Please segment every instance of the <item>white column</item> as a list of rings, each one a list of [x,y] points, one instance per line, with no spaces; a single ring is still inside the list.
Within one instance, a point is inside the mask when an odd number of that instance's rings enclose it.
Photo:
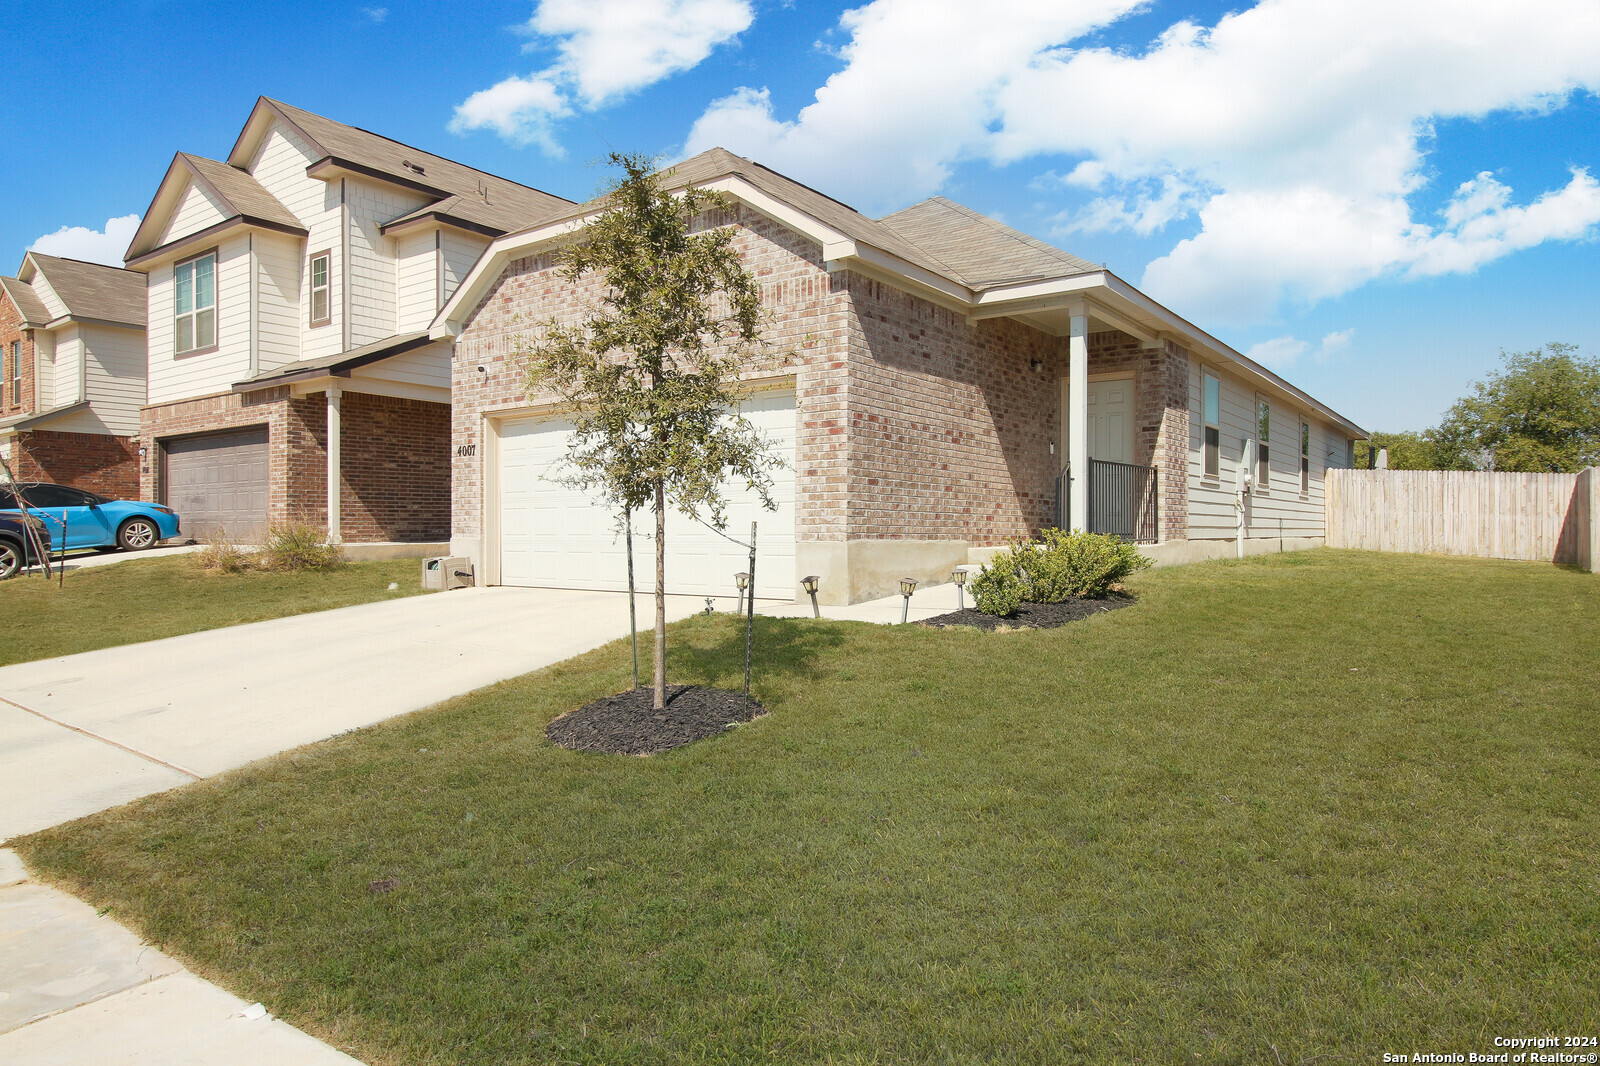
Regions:
[[[341,401],[342,393],[339,387],[330,385],[326,391],[327,463],[327,532],[330,540],[341,540],[340,481],[341,459]]]
[[[1088,381],[1088,317],[1082,310],[1074,310],[1070,317],[1069,344],[1068,415],[1068,458],[1071,473],[1070,490],[1070,525],[1073,530],[1087,529],[1089,460],[1088,451],[1087,397]]]

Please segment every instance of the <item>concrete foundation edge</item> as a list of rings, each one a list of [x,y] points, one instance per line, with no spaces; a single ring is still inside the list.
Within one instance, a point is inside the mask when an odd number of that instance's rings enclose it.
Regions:
[[[1156,568],[1226,558],[1234,558],[1237,553],[1237,542],[1232,539],[1220,540],[1186,540],[1139,546],[1140,553],[1151,559]],[[1324,546],[1324,537],[1273,537],[1269,538],[1246,538],[1244,553],[1248,556],[1314,549]],[[973,548],[968,561],[973,564],[987,564],[995,554],[1007,550],[1003,547]]]

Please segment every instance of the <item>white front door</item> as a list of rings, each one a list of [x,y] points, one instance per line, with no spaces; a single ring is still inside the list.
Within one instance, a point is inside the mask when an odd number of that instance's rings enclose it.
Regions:
[[[559,483],[572,426],[560,416],[522,419],[505,423],[500,432],[500,583],[509,585],[610,590],[626,590],[625,546],[615,527],[616,518],[581,491]],[[757,595],[790,600],[796,595],[795,556],[795,471],[796,405],[793,391],[752,395],[740,406],[743,413],[769,438],[785,466],[773,473],[773,495],[779,510],[769,512],[742,486],[724,485],[729,535],[747,542],[752,519],[758,523]],[[736,597],[735,572],[748,570],[748,550],[671,510],[667,524],[666,592],[677,594]],[[653,514],[634,515],[635,580],[640,592],[654,590]]]
[[[1087,393],[1088,423],[1088,449],[1090,458],[1129,464],[1134,462],[1135,443],[1134,424],[1134,380],[1130,378],[1090,382]]]

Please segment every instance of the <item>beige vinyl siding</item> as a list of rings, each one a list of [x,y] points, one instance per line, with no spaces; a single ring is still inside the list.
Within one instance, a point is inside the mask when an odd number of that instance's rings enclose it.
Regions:
[[[83,346],[80,326],[69,325],[64,328],[52,331],[55,343],[51,395],[51,407],[59,407],[73,404],[81,401],[81,367]]]
[[[384,339],[398,333],[397,272],[396,241],[380,233],[381,225],[428,203],[426,198],[377,184],[346,179],[346,203],[349,216],[349,247],[348,282],[350,286],[350,345],[354,347]]]
[[[454,342],[446,340],[351,371],[353,379],[366,378],[449,389],[451,385],[451,360]]]
[[[300,358],[302,324],[300,299],[302,266],[301,243],[298,239],[257,232],[253,237],[257,275],[257,372],[271,370]]]
[[[448,300],[476,263],[490,243],[486,238],[482,238],[446,228],[441,230],[441,245],[444,276],[443,297]]]
[[[50,409],[55,406],[55,370],[56,338],[52,332],[41,330],[35,333],[35,373],[37,410],[42,411]]]
[[[398,306],[397,333],[419,332],[428,329],[439,307],[438,252],[439,231],[435,228],[419,228],[403,233],[394,240],[397,254]]]
[[[1329,424],[1284,400],[1262,393],[1228,372],[1226,366],[1190,361],[1189,540],[1232,539],[1237,535],[1237,515],[1234,505],[1236,476],[1244,439],[1257,439],[1257,399],[1264,398],[1270,406],[1269,479],[1267,490],[1252,493],[1247,537],[1320,537],[1324,531],[1324,474],[1329,464],[1329,453],[1336,450],[1342,466],[1346,439]],[[1220,381],[1220,477],[1204,478],[1202,466],[1202,372],[1209,369]],[[1311,435],[1309,490],[1303,497],[1299,491],[1299,427],[1302,420],[1308,423]]]
[[[166,244],[198,232],[225,220],[235,214],[191,180],[185,190],[158,244]]]
[[[149,272],[149,318],[147,335],[149,355],[148,403],[152,405],[228,391],[234,384],[250,375],[250,275],[249,234],[240,234],[224,240],[218,248],[217,281],[218,348],[214,351],[184,356],[174,356],[172,265],[164,264]]]
[[[85,354],[85,376],[87,395],[94,413],[105,428],[118,435],[131,435],[139,432],[139,412],[145,401],[146,352],[144,331],[85,325],[81,331]]]
[[[31,284],[32,288],[40,299],[52,319],[68,314],[67,306],[49,283],[42,272],[36,272]]]
[[[310,359],[334,355],[343,350],[344,268],[342,246],[341,180],[324,181],[306,176],[305,169],[320,157],[294,130],[280,123],[267,135],[250,166],[251,174],[292,212],[309,231],[305,240],[294,240],[296,267],[295,330],[298,336],[296,359]],[[310,292],[309,256],[326,251],[330,252],[330,321],[315,328],[309,326]],[[263,351],[263,369],[269,368]]]

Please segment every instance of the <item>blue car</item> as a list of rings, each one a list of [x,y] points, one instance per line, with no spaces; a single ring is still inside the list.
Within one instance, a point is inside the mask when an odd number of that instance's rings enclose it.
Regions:
[[[152,503],[109,499],[90,492],[46,483],[20,484],[19,490],[31,513],[45,521],[56,551],[96,548],[129,550],[148,548],[180,534],[179,515],[169,508]],[[0,510],[15,510],[18,504],[10,491],[0,490]]]

